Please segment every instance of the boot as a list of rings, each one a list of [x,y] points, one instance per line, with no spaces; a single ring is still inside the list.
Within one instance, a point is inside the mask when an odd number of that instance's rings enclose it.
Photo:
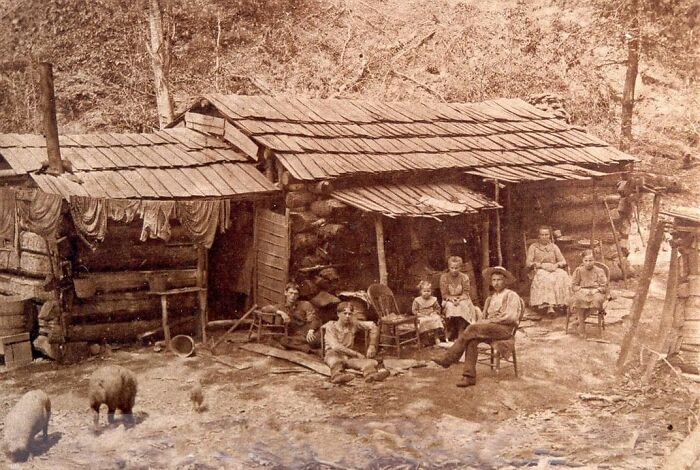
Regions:
[[[388,377],[389,377],[390,373],[387,369],[381,369],[368,375],[365,379],[366,382],[380,382],[384,380]]]
[[[457,383],[456,386],[462,388],[476,385],[476,381],[475,377],[463,376],[462,377]]]
[[[349,373],[343,372],[341,372],[331,377],[330,381],[334,384],[344,384],[354,380],[354,375]]]

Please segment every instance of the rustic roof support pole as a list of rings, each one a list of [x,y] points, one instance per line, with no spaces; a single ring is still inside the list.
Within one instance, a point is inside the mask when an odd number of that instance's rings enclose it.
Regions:
[[[677,297],[678,284],[679,264],[678,247],[675,239],[672,247],[665,299],[659,326],[659,330],[652,349],[663,354],[667,354],[669,347],[668,343],[673,327],[673,320]],[[644,372],[642,376],[642,381],[647,382],[657,362],[654,358],[651,358],[647,364]]]
[[[496,209],[496,237],[497,257],[499,266],[503,266],[503,257],[501,245],[501,226],[500,209]],[[500,185],[498,179],[495,179],[494,185],[495,187],[495,192],[494,197],[497,204],[499,201]]]
[[[631,325],[624,337],[621,346],[620,354],[616,365],[618,374],[622,373],[634,339],[642,312],[647,296],[658,254],[663,238],[664,230],[664,226],[663,222],[657,222],[657,225],[650,227],[650,238],[646,249],[644,265],[641,273],[637,291],[630,310]],[[660,194],[655,194],[654,204],[655,214],[652,214],[652,220],[658,220],[658,212],[660,205]]]
[[[623,258],[618,234],[608,205],[606,200],[604,200],[604,206],[609,220],[618,258],[619,266],[622,273],[623,278],[624,286],[627,287],[627,274],[626,267],[623,261]],[[593,249],[593,242],[591,239],[591,249]],[[652,231],[655,226],[651,226]]]
[[[591,206],[591,220],[590,245],[591,251],[592,249],[594,260],[595,258],[595,233],[596,217],[598,197],[597,189],[597,183],[594,179],[593,186],[593,202]],[[604,260],[602,237],[599,244],[600,256],[602,263]]]
[[[206,335],[207,313],[207,248],[200,244],[197,247],[197,272],[196,276],[197,286],[200,290],[197,292],[199,304],[200,323],[198,329],[201,336],[202,343],[206,343],[207,339]]]
[[[490,243],[489,238],[490,225],[489,220],[489,215],[487,211],[482,211],[482,217],[481,250],[482,259],[481,260],[481,269],[482,273],[490,264],[490,258],[489,247]],[[482,276],[482,299],[486,299],[488,297],[489,289],[489,280]]]
[[[513,210],[512,189],[512,184],[506,184],[506,205],[505,209],[506,229],[506,258],[507,267],[512,270],[513,268],[512,263],[514,255],[514,241],[515,239]]]
[[[388,276],[386,260],[385,245],[383,222],[381,214],[377,214],[375,217],[375,232],[376,236],[377,250],[379,273],[379,282],[384,285],[388,285]]]
[[[41,99],[41,106],[48,159],[48,173],[55,175],[63,173],[64,169],[61,157],[59,144],[57,124],[52,64],[47,62],[43,62],[39,64]]]

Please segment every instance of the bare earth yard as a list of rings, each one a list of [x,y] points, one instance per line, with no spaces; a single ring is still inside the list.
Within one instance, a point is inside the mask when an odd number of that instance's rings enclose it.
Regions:
[[[480,365],[477,386],[461,390],[454,386],[462,370],[456,365],[446,371],[429,362],[428,367],[407,370],[379,384],[366,384],[359,378],[347,386],[333,386],[322,376],[292,364],[238,349],[235,342],[245,340],[241,332],[222,345],[218,356],[239,368],[228,367],[202,354],[184,359],[143,348],[123,348],[76,365],[62,366],[44,360],[20,371],[2,373],[1,417],[20,395],[29,389],[42,388],[51,396],[53,411],[47,444],[37,440],[35,454],[26,463],[12,464],[16,468],[54,469],[59,468],[301,468],[305,469],[392,468],[606,468],[655,468],[687,434],[694,392],[688,384],[681,384],[667,368],[659,369],[649,385],[640,385],[636,368],[620,379],[613,374],[624,324],[611,324],[604,334],[605,344],[563,334],[563,318],[531,324],[518,333],[517,344],[521,373],[516,379],[510,369],[495,375]],[[135,408],[136,426],[127,430],[120,422],[108,428],[103,414],[103,432],[93,435],[87,401],[88,377],[99,365],[120,364],[136,372],[140,384]],[[189,387],[197,377],[203,382],[207,411],[194,413],[188,398]],[[652,320],[662,303],[652,290],[641,325],[647,333],[656,327]],[[422,350],[415,358],[427,360],[440,352],[434,348]],[[583,400],[581,394],[603,395],[607,400]],[[590,337],[598,338],[593,328]]]

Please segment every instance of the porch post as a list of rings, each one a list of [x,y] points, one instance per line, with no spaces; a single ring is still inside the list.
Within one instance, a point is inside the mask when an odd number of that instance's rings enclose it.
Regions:
[[[384,231],[382,217],[379,213],[375,218],[375,232],[376,236],[377,250],[379,273],[379,280],[381,284],[386,285],[388,284],[388,275],[387,270],[385,249],[384,240]]]
[[[489,216],[487,211],[482,211],[481,253],[482,257],[481,262],[481,269],[482,273],[490,265],[489,246]],[[484,300],[488,297],[490,280],[482,276],[482,300]]]
[[[500,209],[496,209],[496,242],[498,265],[503,267],[503,257],[501,243],[501,213]],[[498,179],[496,179],[494,184],[495,186],[495,201],[500,204],[499,197],[500,189],[500,185]]]

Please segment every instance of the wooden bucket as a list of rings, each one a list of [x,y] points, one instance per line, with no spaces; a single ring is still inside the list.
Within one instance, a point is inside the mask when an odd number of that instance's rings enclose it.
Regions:
[[[691,320],[686,317],[681,330],[682,341],[685,346],[685,344],[700,345],[700,320]]]
[[[28,301],[24,297],[16,296],[4,296],[0,295],[0,337],[13,335],[25,332],[27,331],[27,325],[26,304]]]

